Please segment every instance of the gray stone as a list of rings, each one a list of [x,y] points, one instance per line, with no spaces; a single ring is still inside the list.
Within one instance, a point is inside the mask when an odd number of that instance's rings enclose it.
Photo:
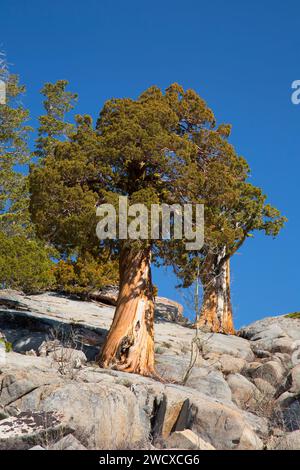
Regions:
[[[289,391],[292,393],[296,394],[300,394],[300,364],[298,364],[291,370],[287,380],[288,384],[290,383]]]
[[[286,429],[290,431],[300,430],[300,398],[289,392],[285,392],[275,401],[279,406],[281,410],[281,419]]]
[[[238,406],[243,409],[251,408],[254,405],[261,399],[261,394],[254,384],[250,382],[247,378],[239,374],[230,374],[227,378],[227,382],[231,390],[232,394],[232,398],[234,402]]]
[[[85,446],[83,446],[77,438],[73,435],[72,434],[68,434],[54,444],[50,446],[49,450],[87,450]]]
[[[15,417],[10,417],[0,421],[0,448],[7,449],[21,448],[25,442],[35,443],[47,433],[48,437],[52,433],[60,432],[63,433],[67,427],[63,420],[62,415],[52,411],[48,412],[30,412],[26,411],[21,413]]]
[[[248,341],[242,338],[236,336],[224,335],[215,333],[211,334],[207,334],[203,335],[202,340],[202,347],[204,356],[209,353],[214,352],[212,353],[226,354],[230,355],[234,357],[241,358],[250,361],[254,359],[254,355],[251,349],[250,345]]]
[[[210,370],[197,368],[199,369],[193,369],[186,383],[186,386],[193,388],[207,395],[223,401],[231,401],[231,391],[228,385],[221,372]]]
[[[179,357],[170,354],[170,350],[166,350],[169,352],[165,354],[156,354],[156,365],[157,371],[161,376],[164,380],[173,381],[180,383],[183,379],[188,368],[189,364],[189,357]]]
[[[254,379],[255,378],[262,378],[273,386],[276,387],[281,384],[282,384],[285,374],[285,370],[281,364],[282,363],[280,363],[276,361],[268,361],[257,368],[253,374]]]
[[[253,381],[258,390],[260,391],[263,397],[268,397],[266,396],[273,397],[274,397],[276,390],[270,383],[261,378],[255,378]]]
[[[238,410],[219,403],[212,403],[207,400],[195,399],[194,404],[197,408],[197,413],[192,426],[193,431],[200,436],[207,442],[211,443],[215,448],[220,450],[224,449],[247,450],[263,449],[263,443],[254,430],[247,417],[242,415]]]
[[[127,442],[127,445],[132,445],[145,439],[147,431],[142,424],[140,414],[142,412],[139,408],[135,395],[126,387],[114,384],[113,386],[106,384],[82,383],[72,383],[45,385],[22,397],[14,404],[21,410],[53,411],[64,414],[66,420],[79,436],[83,436],[83,440],[88,438],[91,448],[119,448]]]
[[[166,444],[167,448],[171,449],[194,450],[216,450],[212,445],[205,441],[199,436],[189,429],[185,429],[185,430],[172,433],[168,438],[165,444]]]
[[[87,358],[83,351],[71,348],[61,347],[51,352],[47,355],[56,362],[63,366],[64,364],[74,368],[78,369],[83,366],[87,362]]]
[[[247,363],[244,359],[235,357],[232,356],[227,354],[223,354],[220,358],[219,360],[221,365],[221,371],[225,374],[235,373],[239,373],[245,368]]]
[[[260,362],[251,362],[247,364],[246,368],[242,371],[241,370],[243,376],[254,378],[256,377],[256,371],[261,367],[262,363]]]
[[[300,430],[289,433],[288,433],[281,437],[274,440],[270,448],[274,450],[300,450]]]
[[[279,325],[280,324],[272,324],[267,328],[265,328],[261,330],[255,334],[251,337],[251,341],[256,341],[254,342],[260,341],[262,342],[276,339],[285,337],[286,335],[284,331]]]

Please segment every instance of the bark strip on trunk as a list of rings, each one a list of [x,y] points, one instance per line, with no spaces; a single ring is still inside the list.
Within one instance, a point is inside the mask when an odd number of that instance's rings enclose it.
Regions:
[[[145,375],[154,375],[154,304],[150,262],[151,254],[150,248],[135,251],[127,247],[122,249],[120,256],[120,286],[116,309],[112,324],[100,356],[100,365],[105,368],[113,368],[119,370]]]
[[[203,287],[203,301],[198,327],[206,331],[230,334],[234,334],[233,317],[230,289],[230,262],[229,258],[223,265],[220,260],[224,256],[212,255],[208,255],[200,275]]]

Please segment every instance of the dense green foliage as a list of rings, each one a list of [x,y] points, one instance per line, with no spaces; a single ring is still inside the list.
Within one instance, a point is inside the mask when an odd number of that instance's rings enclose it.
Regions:
[[[163,93],[158,87],[152,87],[144,92],[138,99],[113,99],[106,102],[100,114],[95,129],[89,116],[78,116],[76,129],[65,142],[57,142],[52,152],[44,157],[31,173],[31,211],[40,236],[65,254],[79,257],[82,252],[90,251],[95,254],[99,248],[99,242],[95,235],[96,220],[95,209],[98,204],[109,202],[117,205],[117,196],[127,195],[130,203],[205,203],[205,247],[199,252],[188,252],[185,248],[185,241],[168,240],[152,242],[153,259],[158,262],[172,265],[185,286],[194,281],[197,264],[211,252],[224,253],[224,258],[232,256],[244,242],[256,230],[262,230],[268,235],[276,236],[285,220],[276,209],[266,203],[266,198],[261,190],[248,182],[250,170],[245,159],[238,155],[228,140],[231,128],[225,124],[216,126],[215,117],[202,98],[192,90],[184,91],[178,84],[173,84]],[[118,245],[110,244],[113,257],[118,250]]]
[[[249,184],[250,167],[229,142],[231,127],[225,123],[217,126],[214,115],[200,96],[192,90],[185,91],[177,84],[171,85],[164,93],[157,87],[148,88],[137,100],[127,98],[107,100],[94,127],[90,115],[76,116],[76,123],[68,122],[67,116],[76,103],[77,95],[67,90],[66,80],[46,84],[43,88],[45,114],[38,119],[40,123],[35,153],[39,158],[37,163],[31,164],[30,175],[26,177],[26,169],[32,156],[27,145],[31,129],[27,124],[30,114],[23,106],[20,99],[25,90],[16,76],[5,72],[7,87],[7,103],[0,106],[0,232],[2,247],[0,253],[1,276],[0,281],[5,286],[36,290],[52,287],[69,292],[83,293],[117,281],[118,242],[99,241],[96,236],[96,206],[104,202],[111,202],[117,207],[118,195],[127,195],[130,203],[161,204],[203,203],[205,207],[205,244],[200,252],[185,251],[185,240],[156,240],[151,243],[154,262],[172,265],[183,285],[188,286],[193,282],[198,266],[209,253],[223,253],[223,259],[231,257],[255,230],[264,231],[267,235],[276,236],[283,225],[285,220],[276,209],[266,203],[266,198],[261,189]],[[54,247],[59,262],[54,266],[49,257],[49,246]]]
[[[68,261],[60,260],[55,267],[54,272],[57,290],[67,293],[88,296],[88,294],[111,284],[115,285],[118,281],[118,262],[108,261],[99,259],[95,259],[89,255],[84,258],[79,257],[76,261],[66,260]]]
[[[53,266],[48,248],[35,237],[34,228],[30,219],[29,206],[29,196],[28,178],[26,174],[31,156],[28,146],[29,136],[31,129],[27,124],[29,113],[22,105],[22,96],[25,92],[25,87],[19,84],[17,75],[10,75],[4,63],[5,70],[0,71],[0,76],[6,81],[6,104],[0,104],[0,286],[20,289],[30,292],[35,292],[52,287],[54,283]]]
[[[29,133],[31,128],[26,124],[29,118],[29,112],[20,104],[22,95],[25,91],[25,87],[19,84],[18,76],[6,74],[6,104],[0,104],[0,229],[9,235],[22,232],[29,229],[29,213],[28,209],[29,197],[27,177],[20,171],[21,165],[25,165],[29,163],[30,157],[28,146]]]
[[[0,232],[0,286],[3,288],[11,288],[23,290],[25,292],[38,292],[45,289],[51,288],[54,284],[55,280],[53,270],[53,264],[50,259],[50,253],[45,249],[44,245],[37,241],[28,239],[23,235],[15,235],[8,238],[5,233]]]

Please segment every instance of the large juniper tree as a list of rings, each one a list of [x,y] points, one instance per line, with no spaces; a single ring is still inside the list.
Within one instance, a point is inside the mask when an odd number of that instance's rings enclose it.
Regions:
[[[151,277],[151,261],[173,265],[185,285],[192,283],[199,263],[205,294],[201,321],[213,330],[232,331],[229,291],[228,260],[253,229],[260,229],[276,234],[282,224],[279,213],[265,204],[260,190],[247,183],[249,169],[244,159],[238,156],[227,140],[230,130],[226,125],[216,126],[214,115],[203,100],[192,90],[184,91],[179,85],[173,84],[164,93],[155,86],[147,90],[137,99],[112,99],[105,103],[94,130],[89,116],[77,117],[77,131],[65,142],[58,142],[32,171],[31,178],[32,201],[31,208],[40,235],[60,249],[70,254],[87,250],[94,253],[107,250],[107,243],[98,241],[95,234],[96,222],[95,207],[105,201],[117,205],[118,196],[128,196],[129,203],[162,204],[205,203],[205,245],[201,251],[186,251],[185,240],[121,240],[109,245],[110,252],[119,256],[119,296],[113,322],[100,356],[102,366],[147,375],[154,373],[154,348],[153,325],[154,320],[153,289]],[[222,311],[220,293],[224,292]]]
[[[248,238],[253,236],[253,232],[257,230],[273,237],[277,236],[286,219],[282,217],[277,209],[266,203],[266,198],[261,189],[249,183],[248,179],[250,170],[248,165],[244,159],[237,156],[233,147],[227,140],[230,133],[230,126],[220,126],[218,130],[203,130],[198,145],[197,167],[201,178],[200,187],[195,187],[194,192],[197,198],[201,193],[205,206],[205,242],[201,252],[185,253],[179,244],[171,246],[175,270],[185,287],[190,286],[196,275],[200,278],[203,289],[203,299],[198,326],[207,331],[227,333],[234,333],[233,316],[230,287],[230,258],[235,254]]]

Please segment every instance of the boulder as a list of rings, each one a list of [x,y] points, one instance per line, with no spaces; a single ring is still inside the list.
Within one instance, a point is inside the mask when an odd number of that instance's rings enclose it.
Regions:
[[[224,374],[239,373],[245,368],[247,363],[244,359],[232,356],[227,354],[223,354],[219,359],[220,365],[221,370]]]
[[[190,387],[199,391],[204,394],[222,401],[231,401],[232,397],[230,388],[224,378],[222,373],[218,371],[211,370],[204,368],[196,368],[191,371],[191,373],[186,382],[186,386]]]
[[[85,446],[83,446],[77,438],[72,434],[68,434],[62,438],[54,444],[49,447],[49,450],[87,450]]]
[[[260,362],[250,362],[243,371],[242,370],[244,376],[254,378],[256,377],[256,373],[259,368],[261,367],[262,363]]]
[[[261,378],[254,378],[253,382],[257,388],[261,393],[263,397],[274,397],[276,390],[270,383]]]
[[[287,378],[287,384],[289,392],[294,393],[292,394],[299,395],[300,393],[300,364],[298,364],[291,370]]]
[[[163,297],[156,297],[155,302],[155,315],[157,319],[163,319],[174,322],[178,323],[189,324],[188,320],[183,316],[183,306],[177,302]]]
[[[269,383],[273,386],[276,387],[282,383],[284,379],[285,374],[285,370],[281,363],[280,363],[276,361],[269,361],[256,368],[256,369],[252,375],[252,377],[257,378],[261,378]]]
[[[7,372],[0,375],[0,406],[6,407],[43,385],[53,383],[59,383],[60,380],[55,369],[53,372],[48,365],[49,370],[41,370],[37,367],[32,365],[39,362],[37,358],[20,355],[13,353],[7,354],[8,359],[7,364],[8,368]],[[15,362],[21,367],[16,369],[12,367],[11,357],[15,358],[15,356],[20,356],[21,360],[20,362]],[[32,366],[32,369],[27,368],[28,364]]]
[[[189,429],[185,429],[185,430],[172,433],[166,441],[166,445],[168,449],[196,450],[216,450],[212,445],[205,441],[199,436]]]
[[[87,440],[92,448],[120,448],[124,445],[132,446],[147,437],[149,432],[142,424],[140,414],[144,413],[139,408],[135,395],[124,386],[92,383],[77,383],[73,381],[69,383],[62,383],[42,386],[21,397],[14,404],[19,410],[52,411],[64,414],[66,420],[82,439]]]
[[[189,399],[184,397],[184,395],[180,393],[175,389],[168,387],[166,394],[165,390],[159,405],[155,418],[155,424],[153,430],[153,434],[155,438],[167,439],[170,434],[178,428],[178,420],[180,423],[179,427],[183,429],[189,425],[190,417],[190,406]]]
[[[203,353],[205,358],[206,354],[213,352],[213,353],[226,354],[230,355],[234,357],[241,358],[250,361],[254,360],[254,355],[251,349],[249,341],[239,337],[230,335],[226,335],[215,333],[208,333],[204,335],[203,334],[201,340]]]
[[[190,362],[188,357],[178,357],[173,354],[171,355],[169,349],[165,349],[166,353],[162,354],[156,354],[156,367],[157,371],[164,380],[171,381],[175,381],[179,383],[182,382],[183,379],[189,366],[189,362]]]
[[[261,394],[254,384],[250,382],[247,378],[239,374],[230,374],[227,378],[227,382],[231,390],[233,402],[239,407],[243,409],[251,408],[256,405],[259,400],[261,400]]]
[[[63,433],[70,430],[66,425],[62,417],[63,415],[53,412],[30,412],[26,411],[21,413],[14,417],[10,417],[0,421],[0,449],[23,449],[45,438],[49,439],[51,435],[58,433],[64,434]]]
[[[213,445],[216,449],[237,450],[259,450],[263,448],[263,443],[254,430],[251,421],[247,416],[242,414],[239,410],[222,404],[210,401],[207,398],[203,401],[200,397],[192,402],[196,408],[197,412],[192,425],[192,430],[206,441]]]
[[[270,447],[273,450],[300,450],[300,430],[288,433],[283,436],[273,440],[273,441]]]
[[[280,326],[280,325],[275,323],[270,325],[266,328],[264,328],[257,332],[251,337],[251,341],[255,342],[260,341],[262,343],[285,337],[287,335],[284,331]]]
[[[287,430],[292,431],[300,430],[300,401],[299,397],[289,392],[285,392],[278,398],[276,402],[279,406],[281,411],[280,418],[284,426]]]
[[[285,316],[278,316],[276,317],[268,317],[257,321],[241,329],[239,332],[240,335],[252,341],[256,341],[262,339],[273,339],[284,336],[288,336],[295,340],[300,339],[300,319],[289,318]]]

